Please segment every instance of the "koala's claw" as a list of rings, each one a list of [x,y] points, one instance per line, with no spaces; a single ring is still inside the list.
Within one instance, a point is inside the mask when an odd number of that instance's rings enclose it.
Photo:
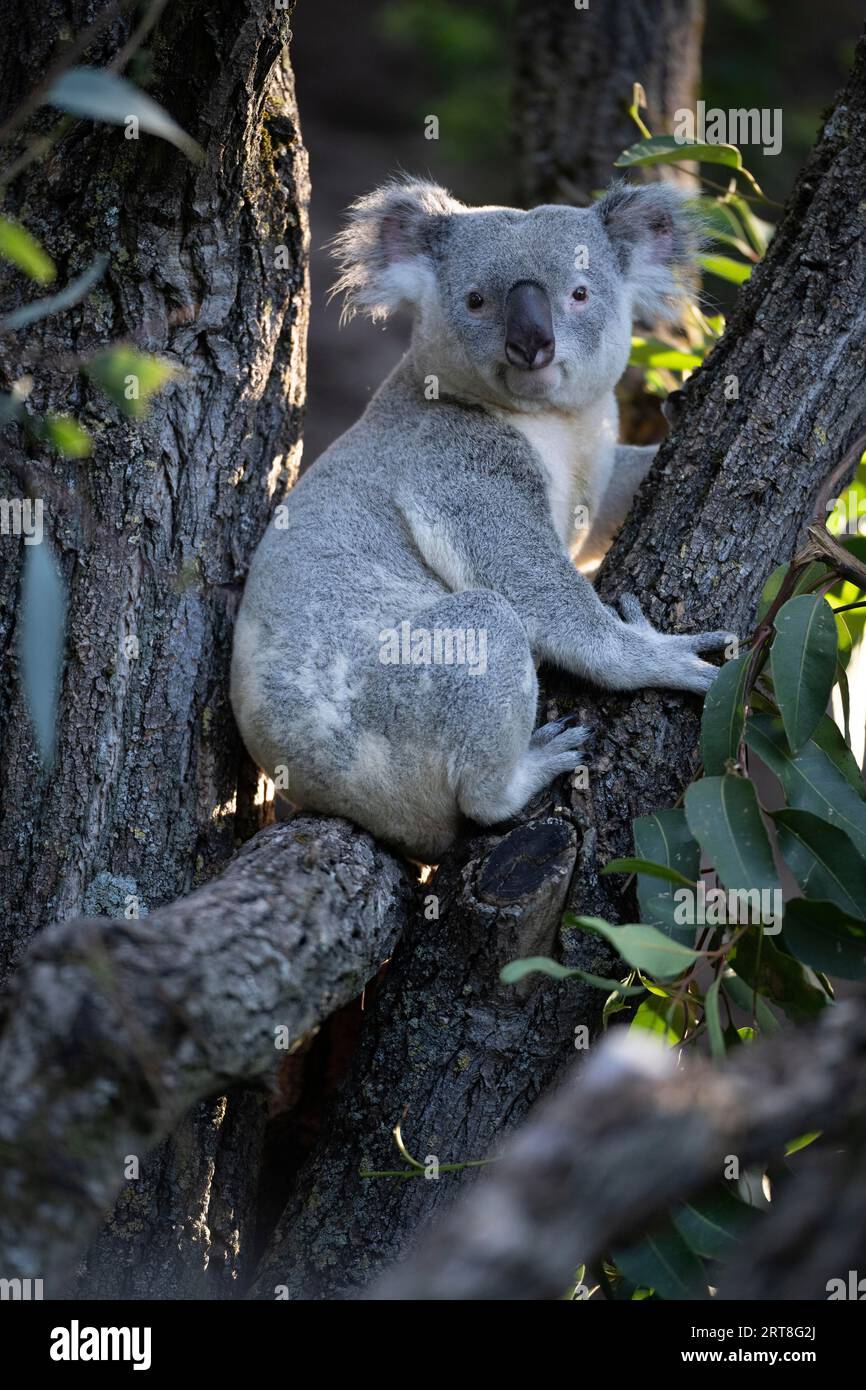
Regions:
[[[652,624],[645,616],[638,600],[634,594],[627,593],[620,596],[619,605],[623,620],[630,625],[646,628],[652,628]]]
[[[736,635],[728,631],[721,630],[688,635],[687,639],[691,650],[695,652],[716,651],[737,640]]]
[[[573,713],[545,724],[536,729],[531,736],[530,743],[531,748],[544,748],[570,730],[577,730],[575,746],[584,739],[585,732],[580,723],[580,716]]]

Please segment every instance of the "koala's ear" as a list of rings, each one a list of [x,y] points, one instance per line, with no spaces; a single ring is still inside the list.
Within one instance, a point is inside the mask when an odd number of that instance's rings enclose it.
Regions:
[[[404,178],[394,180],[355,202],[350,208],[348,226],[333,239],[330,248],[342,271],[330,295],[344,294],[343,321],[350,319],[359,311],[368,313],[374,320],[384,318],[403,302],[418,303],[433,282],[433,250],[446,218],[465,209],[440,186],[420,180]]]
[[[651,319],[676,317],[682,306],[701,241],[700,220],[685,194],[671,185],[659,183],[642,186],[614,184],[593,209],[605,228],[633,293],[634,314]]]

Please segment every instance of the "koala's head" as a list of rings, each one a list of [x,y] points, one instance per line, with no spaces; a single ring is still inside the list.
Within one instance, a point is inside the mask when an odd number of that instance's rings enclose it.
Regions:
[[[616,185],[590,209],[543,205],[529,212],[501,207],[468,208],[433,183],[407,179],[394,181],[352,205],[348,227],[335,239],[334,250],[343,271],[333,291],[345,293],[345,315],[363,311],[378,320],[405,303],[414,309],[412,351],[420,372],[438,377],[441,391],[516,409],[581,409],[611,389],[626,366],[633,317],[670,318],[682,303],[681,275],[693,264],[696,249],[695,222],[682,196],[668,185]]]

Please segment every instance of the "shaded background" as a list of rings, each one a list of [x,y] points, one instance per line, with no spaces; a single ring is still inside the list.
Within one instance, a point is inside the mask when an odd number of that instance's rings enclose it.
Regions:
[[[338,231],[345,208],[353,199],[399,170],[440,180],[461,200],[474,203],[515,201],[513,160],[509,153],[511,97],[514,4],[509,0],[370,0],[306,0],[296,9],[293,26],[293,51],[303,132],[311,167],[312,301],[304,462],[309,463],[359,416],[370,396],[405,349],[409,325],[404,316],[377,327],[358,317],[341,330],[339,302],[326,303],[334,267],[323,245]],[[855,0],[708,0],[704,37],[702,96],[710,106],[783,108],[783,151],[769,159],[750,147],[745,160],[769,196],[783,201],[813,141],[822,116],[848,72],[866,7]],[[714,281],[709,303],[723,308],[731,293]],[[425,116],[439,118],[439,139],[425,139]]]

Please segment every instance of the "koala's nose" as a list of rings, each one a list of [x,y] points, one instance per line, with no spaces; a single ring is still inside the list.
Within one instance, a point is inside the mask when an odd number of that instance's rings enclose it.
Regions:
[[[549,297],[542,286],[526,279],[515,284],[508,293],[505,304],[505,354],[509,363],[525,370],[536,370],[546,366],[552,361],[555,350],[555,341]]]

